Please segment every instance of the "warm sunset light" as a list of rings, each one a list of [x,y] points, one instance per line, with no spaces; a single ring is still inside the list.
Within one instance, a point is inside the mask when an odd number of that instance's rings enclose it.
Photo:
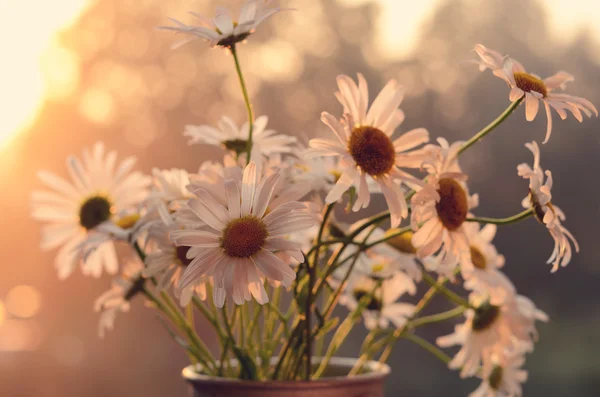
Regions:
[[[70,26],[92,2],[91,0],[62,0],[58,2],[42,2],[30,0],[16,2],[4,2],[0,4],[0,14],[3,18],[0,37],[0,47],[5,55],[2,62],[0,77],[0,106],[3,110],[0,122],[0,148],[4,147],[16,134],[24,130],[33,123],[46,98],[54,96],[53,91],[72,92],[77,84],[78,67],[75,57],[67,50],[61,47],[56,35],[62,30]]]
[[[266,397],[324,396],[600,397],[600,322],[599,211],[595,197],[600,197],[600,1],[589,0],[0,0],[0,397],[68,396],[219,397],[258,395]]]

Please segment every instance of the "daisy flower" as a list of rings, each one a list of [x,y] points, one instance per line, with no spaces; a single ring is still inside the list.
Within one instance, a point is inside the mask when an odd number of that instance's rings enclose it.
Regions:
[[[133,157],[127,158],[116,167],[117,155],[115,151],[106,152],[103,143],[96,143],[90,151],[84,149],[82,161],[71,155],[67,160],[67,167],[70,178],[70,182],[48,171],[39,171],[38,176],[43,184],[51,190],[36,191],[32,194],[33,218],[46,223],[42,230],[41,248],[47,250],[61,247],[56,257],[55,264],[60,279],[65,279],[72,273],[80,261],[82,253],[75,248],[79,246],[101,225],[112,220],[116,220],[121,215],[136,208],[146,198],[149,179],[140,173],[131,171],[136,161]],[[100,277],[103,267],[109,274],[115,274],[119,268],[114,243],[110,242],[99,245],[82,266],[83,274]]]
[[[413,296],[416,292],[416,287],[415,282],[420,282],[422,278],[422,272],[417,263],[415,253],[411,251],[409,247],[405,245],[400,246],[398,243],[402,237],[413,232],[406,232],[399,236],[393,242],[386,244],[379,244],[359,254],[354,270],[359,273],[366,275],[374,279],[385,279],[401,274],[406,278],[407,292]],[[372,231],[367,229],[364,230],[356,236],[356,241],[363,241],[366,236],[365,244],[369,244],[384,238],[389,231],[386,233],[382,228],[377,228]],[[346,234],[350,233],[360,227],[363,221],[359,221],[352,225]],[[352,246],[347,249],[350,256],[354,255],[360,248],[357,246]],[[338,224],[342,231],[345,229],[343,224]]]
[[[505,263],[505,257],[498,253],[492,241],[497,231],[497,226],[493,224],[487,224],[482,229],[478,223],[470,222],[463,225],[470,247],[470,254],[472,267],[468,267],[461,273],[465,281],[464,286],[468,290],[476,291],[482,294],[488,295],[491,303],[494,304],[504,301],[509,295],[514,295],[516,292],[514,285],[499,269],[503,267]]]
[[[186,170],[177,168],[161,170],[156,168],[152,170],[153,182],[153,186],[150,195],[150,200],[159,200],[167,205],[168,209],[173,211],[181,207],[181,204],[191,198],[191,194],[187,188],[190,183],[190,175]]]
[[[264,21],[276,13],[285,10],[278,7],[270,7],[271,0],[247,0],[242,7],[237,21],[234,21],[229,11],[221,6],[217,8],[216,15],[212,20],[194,12],[189,13],[200,21],[198,26],[191,25],[187,25],[175,19],[169,18],[177,26],[162,26],[158,29],[169,30],[192,36],[192,37],[174,46],[177,47],[199,38],[203,39],[209,42],[212,47],[219,46],[227,48],[231,48],[237,43],[243,41],[254,32],[257,27]]]
[[[115,320],[118,313],[128,312],[130,308],[130,301],[139,293],[143,291],[145,280],[140,274],[142,267],[140,261],[132,261],[125,269],[122,275],[113,280],[111,289],[100,296],[94,303],[94,311],[100,312],[99,337],[104,338],[106,331],[113,329]]]
[[[171,233],[171,239],[175,244],[192,247],[187,255],[192,261],[185,270],[180,281],[180,287],[184,288],[203,277],[212,277],[214,282],[214,299],[217,306],[223,307],[226,296],[230,296],[237,305],[254,298],[258,303],[263,304],[269,301],[261,277],[281,282],[286,287],[290,286],[296,275],[289,265],[283,262],[275,253],[282,251],[299,262],[304,259],[299,244],[285,239],[286,235],[314,226],[314,218],[305,211],[305,204],[294,201],[283,203],[275,207],[269,207],[275,186],[281,175],[275,172],[268,177],[259,179],[255,165],[252,161],[244,170],[241,184],[234,179],[225,179],[222,188],[224,195],[215,197],[210,191],[199,187],[194,190],[195,197],[188,202],[189,208],[208,225],[204,230],[179,230]],[[267,214],[267,208],[273,208]]]
[[[464,226],[464,222],[471,209],[478,205],[478,195],[470,196],[466,185],[467,175],[461,172],[458,162],[457,156],[463,142],[456,142],[451,145],[443,138],[438,138],[439,145],[427,145],[425,149],[431,157],[422,164],[428,174],[425,185],[411,198],[411,226],[415,232],[412,238],[412,244],[417,250],[417,256],[422,259],[433,255],[439,251],[435,259],[440,267],[446,268],[445,272],[452,274],[456,265],[460,263],[462,267],[468,268],[472,267],[471,263],[470,246]]]
[[[534,163],[532,168],[526,163],[521,164],[517,167],[518,175],[525,179],[529,179],[529,195],[523,199],[522,204],[524,208],[531,208],[537,220],[546,226],[555,243],[553,252],[547,263],[552,263],[553,267],[551,271],[556,272],[560,266],[565,267],[570,262],[572,255],[571,243],[577,252],[579,252],[579,246],[574,236],[560,223],[566,219],[566,217],[562,210],[557,206],[552,203],[552,199],[551,190],[553,182],[551,171],[547,170],[544,172],[540,165],[540,152],[539,147],[535,141],[524,145],[534,154]]]
[[[322,113],[321,119],[335,134],[337,139],[312,139],[309,144],[314,149],[305,155],[309,157],[318,156],[340,156],[340,168],[343,172],[325,199],[327,203],[336,202],[352,186],[356,187],[357,197],[352,210],[357,211],[368,206],[370,199],[367,177],[375,181],[384,195],[390,211],[392,227],[399,225],[401,219],[408,216],[408,207],[399,182],[420,182],[400,168],[418,168],[423,160],[420,152],[411,150],[429,140],[429,135],[426,129],[420,128],[409,131],[394,140],[390,139],[394,132],[404,119],[404,113],[398,108],[404,96],[404,89],[394,80],[389,81],[369,108],[369,97],[367,83],[362,75],[358,73],[358,86],[350,77],[343,75],[337,77],[338,90],[335,95],[344,108],[344,118],[340,121],[327,112]]]
[[[247,141],[249,134],[249,122],[245,122],[240,129],[229,117],[223,117],[217,124],[217,128],[207,125],[198,125],[200,126],[188,125],[185,128],[184,135],[190,138],[188,144],[206,144],[216,146],[233,152],[239,155],[245,153],[247,146]],[[296,143],[296,138],[289,135],[279,134],[274,130],[266,128],[268,120],[268,116],[260,116],[255,121],[253,125],[252,148],[251,159],[258,161],[262,159],[257,155],[260,155],[268,157],[277,153],[291,153],[293,149],[292,145]]]
[[[546,314],[538,310],[530,300],[521,296],[512,296],[500,305],[493,305],[479,295],[472,293],[470,299],[475,309],[470,308],[465,312],[466,319],[465,323],[457,325],[454,333],[437,339],[437,344],[441,347],[448,347],[461,344],[461,348],[448,365],[450,369],[461,369],[460,376],[464,377],[475,376],[483,362],[484,366],[490,365],[490,359],[494,353],[502,352],[506,349],[513,349],[518,343],[522,342],[531,344],[537,337],[535,326],[535,320],[548,321]]]
[[[145,259],[146,268],[142,272],[143,277],[148,278],[153,277],[157,277],[158,281],[156,287],[159,292],[173,285],[175,297],[179,299],[181,306],[187,306],[195,294],[202,300],[206,300],[206,287],[205,280],[202,278],[182,289],[179,286],[179,281],[183,272],[191,262],[191,258],[188,258],[189,246],[177,246],[172,243],[169,236],[172,231],[178,230],[175,224],[166,224],[162,223],[154,226],[148,231],[148,239],[151,248]]]
[[[520,343],[516,349],[511,351],[508,350],[499,355],[495,354],[492,358],[492,365],[488,369],[484,369],[483,381],[477,389],[468,396],[470,397],[522,397],[522,383],[526,382],[528,377],[528,372],[521,368],[525,362],[525,354],[531,351],[531,345],[524,343]]]
[[[305,156],[312,150],[299,146],[296,149],[299,158],[294,164],[295,171],[292,177],[293,181],[300,183],[306,183],[310,185],[313,192],[317,193],[330,191],[341,174],[337,159],[330,157],[315,157]]]
[[[365,309],[362,313],[366,328],[370,330],[377,328],[388,328],[390,325],[397,328],[403,327],[414,312],[415,306],[411,304],[397,302],[400,297],[411,287],[406,284],[406,278],[399,275],[393,277],[382,281],[379,287],[377,281],[372,278],[365,275],[357,275],[351,277],[343,295],[340,299],[340,303],[348,308],[349,311],[354,311],[358,306],[360,300],[366,296],[371,296],[369,301]]]
[[[598,111],[591,102],[583,98],[555,92],[558,88],[565,90],[566,83],[574,81],[574,77],[567,72],[561,71],[543,80],[539,76],[527,72],[521,63],[507,56],[502,57],[498,52],[488,49],[482,45],[477,45],[475,50],[482,61],[474,61],[480,65],[480,70],[491,69],[493,74],[507,82],[511,90],[509,96],[510,101],[514,102],[525,97],[526,119],[530,121],[534,120],[539,110],[540,100],[544,106],[547,118],[547,130],[544,144],[549,140],[552,129],[552,122],[551,107],[555,110],[563,120],[567,117],[567,109],[581,123],[583,119],[582,112],[591,117],[593,112],[598,117]]]

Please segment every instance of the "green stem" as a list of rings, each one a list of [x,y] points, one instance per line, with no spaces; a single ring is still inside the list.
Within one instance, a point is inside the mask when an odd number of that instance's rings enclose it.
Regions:
[[[489,133],[504,121],[519,105],[522,101],[524,97],[523,97],[514,102],[499,116],[493,121],[476,134],[470,139],[466,142],[462,146],[457,155],[463,154],[462,153],[477,142]]]
[[[132,244],[136,252],[143,263],[145,263],[146,254],[145,253],[141,248],[137,242],[135,242]]]
[[[370,249],[371,248],[377,245],[388,241],[412,230],[413,229],[410,226],[400,229],[396,232],[390,234],[382,238],[371,243],[365,245],[364,250]]]
[[[476,222],[488,224],[505,225],[515,223],[528,218],[533,215],[533,209],[530,208],[522,212],[510,217],[502,218],[497,218],[475,217],[465,219],[465,221],[472,222]]]
[[[165,291],[161,291],[160,295],[163,299],[165,304],[153,294],[148,289],[144,288],[144,294],[156,305],[158,309],[162,311],[176,327],[186,335],[189,341],[199,353],[203,355],[201,362],[207,370],[215,369],[216,365],[213,357],[206,345],[202,341],[195,332],[191,323],[189,323],[183,313],[178,309],[177,305]],[[133,246],[140,259],[145,262],[146,254],[137,242],[133,242]],[[152,277],[152,281],[156,286],[156,280]]]
[[[467,308],[471,306],[468,301],[452,291],[437,283],[435,279],[430,275],[423,270],[423,280],[432,287],[436,288],[441,294],[451,301],[460,306],[463,306]]]
[[[240,321],[239,322],[240,336],[239,341],[240,339],[240,346],[243,350],[246,346],[246,334],[245,330],[246,326],[246,322],[248,321],[248,304],[244,304],[244,305],[238,307]]]
[[[186,331],[186,326],[181,323],[181,319],[161,300],[151,292],[151,291],[144,287],[143,292],[147,299],[153,303],[159,311],[163,313],[169,320],[169,321],[181,331],[183,330],[194,347],[187,345],[187,350],[197,361],[201,363],[206,370],[211,371],[215,371],[214,362],[211,364],[211,358],[209,353],[201,351],[192,341]]]
[[[263,306],[256,303],[254,303],[255,306],[253,315],[248,326],[247,339],[247,343],[249,346],[253,346],[253,342],[254,342],[252,339],[254,335],[254,331],[257,327],[258,319],[261,313],[261,309]],[[263,341],[259,340],[256,340],[256,342],[260,343]]]
[[[246,149],[247,153],[247,162],[250,163],[251,154],[253,143],[252,139],[253,137],[253,129],[254,117],[252,105],[250,100],[245,81],[241,68],[235,44],[230,47],[230,50],[233,56],[238,77],[248,115],[249,130]]]
[[[418,345],[429,352],[436,357],[446,364],[447,364],[451,361],[451,357],[446,354],[440,349],[426,340],[414,334],[405,334],[404,338]]]
[[[205,356],[213,368],[216,368],[216,364],[212,355],[209,349],[206,345],[198,336],[194,331],[190,323],[188,323],[186,318],[177,306],[177,305],[166,291],[161,291],[160,295],[163,298],[167,305],[171,310],[181,327],[191,343]]]
[[[443,312],[417,318],[409,323],[408,327],[415,328],[425,325],[445,321],[457,317],[461,315],[465,312],[466,308],[463,306],[459,306],[455,308],[444,312]]]
[[[316,250],[324,246],[332,245],[337,244],[349,244],[353,242],[347,239],[333,239],[331,240],[323,241],[317,244],[313,245],[310,249],[306,254],[307,257],[311,256]]]
[[[386,346],[378,361],[382,363],[386,362],[392,350],[395,343],[403,334],[408,326],[406,326],[396,329],[390,337],[382,341],[382,346],[373,347],[361,355],[359,359],[349,374],[352,375],[357,374],[362,368],[365,362],[370,359],[374,353],[384,346]],[[417,304],[411,318],[413,319],[428,306],[431,301],[438,292],[437,286],[443,286],[448,280],[445,278],[441,278],[435,286],[431,287],[423,296]]]
[[[306,359],[306,364],[304,378],[306,381],[310,381],[312,364],[312,326],[311,322],[312,318],[313,296],[313,290],[316,280],[316,272],[319,260],[320,249],[316,249],[314,255],[312,266],[306,257],[307,270],[309,275],[309,280],[307,288],[306,308],[306,326],[305,330],[306,336],[306,349],[305,353]],[[325,211],[316,239],[316,244],[319,245],[322,241],[323,234],[329,217],[335,206],[335,202],[328,205]]]
[[[213,327],[220,340],[222,347],[227,336],[224,336],[222,332],[219,324],[217,320],[209,311],[200,300],[197,296],[192,297],[192,302],[195,308],[200,311],[205,318]],[[211,297],[207,298],[211,300]]]
[[[372,300],[376,292],[381,286],[381,282],[378,282],[371,292],[360,299],[356,308],[352,313],[351,312],[337,329],[331,341],[324,357],[313,377],[315,379],[321,377],[329,364],[330,360],[343,343],[356,323],[360,320],[362,313],[367,307]]]

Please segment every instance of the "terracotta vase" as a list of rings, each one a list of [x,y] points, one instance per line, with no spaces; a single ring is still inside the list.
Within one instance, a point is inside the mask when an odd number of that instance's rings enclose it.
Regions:
[[[351,370],[357,359],[349,358],[333,357],[330,362],[324,377],[318,380],[308,382],[304,381],[249,381],[209,376],[198,373],[199,368],[195,366],[188,366],[181,373],[190,386],[191,396],[196,397],[384,397],[384,382],[390,371],[389,366],[372,361],[365,364],[363,374],[350,377],[344,376]],[[320,362],[317,357],[314,362]]]

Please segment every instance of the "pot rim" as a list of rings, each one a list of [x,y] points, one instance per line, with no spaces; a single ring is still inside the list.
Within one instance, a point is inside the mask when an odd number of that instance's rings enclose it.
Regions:
[[[340,384],[354,384],[377,381],[382,381],[391,371],[390,367],[386,364],[375,361],[366,361],[364,366],[369,372],[351,376],[334,376],[308,381],[275,380],[259,381],[243,380],[231,378],[225,378],[201,374],[197,371],[203,367],[199,364],[186,366],[182,371],[182,375],[189,383],[199,383],[217,385],[238,385],[247,388],[257,389],[270,388],[274,386],[282,388],[292,388],[296,389],[300,387],[315,388],[322,388],[333,387]],[[356,358],[342,357],[331,357],[329,364],[341,367],[345,367],[351,369],[357,360]],[[318,364],[324,359],[321,357],[314,357],[313,364]],[[272,357],[271,362],[276,361],[278,357]]]

